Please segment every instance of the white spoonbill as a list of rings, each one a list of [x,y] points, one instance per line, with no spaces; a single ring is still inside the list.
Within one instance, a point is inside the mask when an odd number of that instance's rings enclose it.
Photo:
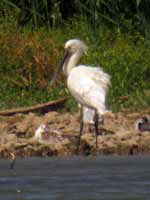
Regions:
[[[83,131],[83,127],[84,123],[83,117],[83,109],[87,108],[91,114],[94,113],[94,122],[96,137],[96,149],[97,147],[98,124],[98,117],[103,115],[104,114],[108,111],[107,102],[107,96],[109,87],[111,83],[110,80],[110,76],[106,73],[105,73],[101,67],[95,67],[83,65],[77,65],[78,62],[82,54],[86,52],[88,48],[84,42],[78,39],[71,39],[65,43],[65,52],[64,57],[61,62],[52,81],[56,80],[57,73],[62,66],[63,70],[63,71],[67,78],[67,86],[71,93],[75,98],[81,106],[81,112],[80,131],[78,143],[77,150],[78,151],[80,144],[80,139]]]

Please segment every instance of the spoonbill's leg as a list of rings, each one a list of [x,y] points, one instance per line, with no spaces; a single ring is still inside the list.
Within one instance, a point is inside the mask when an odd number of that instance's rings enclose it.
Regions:
[[[95,111],[95,115],[94,124],[95,128],[96,142],[96,149],[97,151],[98,143],[97,137],[98,135],[98,127],[99,117],[96,109]]]
[[[83,121],[83,107],[81,104],[80,115],[80,129],[78,141],[77,146],[77,151],[76,151],[78,154],[80,144],[81,142],[81,137],[82,135],[84,122]]]

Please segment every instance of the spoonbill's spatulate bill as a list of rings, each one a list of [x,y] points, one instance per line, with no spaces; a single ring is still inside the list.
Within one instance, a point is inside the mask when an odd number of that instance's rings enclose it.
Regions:
[[[106,73],[104,71],[101,67],[95,67],[84,65],[77,65],[79,60],[83,53],[87,52],[87,47],[85,43],[82,41],[78,39],[71,39],[65,43],[65,54],[63,59],[60,65],[59,64],[59,68],[62,66],[64,74],[66,75],[67,79],[67,86],[71,93],[81,106],[81,112],[80,131],[78,144],[77,149],[78,152],[80,144],[80,140],[82,133],[83,129],[84,119],[87,119],[86,114],[86,112],[91,113],[91,121],[93,117],[93,119],[95,128],[96,138],[96,149],[97,147],[98,124],[98,117],[103,115],[104,114],[108,111],[107,102],[107,96],[110,84],[111,84],[110,80],[110,76]],[[55,75],[54,80],[56,77]],[[57,72],[59,71],[58,69]]]

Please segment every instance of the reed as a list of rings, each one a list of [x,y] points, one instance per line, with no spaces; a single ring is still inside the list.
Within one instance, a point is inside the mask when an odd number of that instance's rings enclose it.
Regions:
[[[95,0],[91,1],[87,0],[75,0],[77,1],[69,0],[71,1],[63,0],[24,0],[20,1],[16,0],[1,0],[0,5],[0,10],[4,17],[9,13],[12,8],[18,13],[17,20],[19,26],[24,26],[30,24],[34,29],[40,26],[45,26],[49,28],[54,28],[63,23],[70,18],[74,16],[80,16],[84,17],[88,19],[89,25],[95,28],[100,27],[104,24],[111,27],[118,27],[118,28],[128,32],[136,29],[136,30],[140,31],[144,34],[148,33],[149,28],[150,16],[150,1],[146,0],[133,0],[129,1],[119,0],[106,0],[108,1],[100,0]]]
[[[1,0],[0,3],[0,59],[0,107],[1,109],[32,105],[37,103],[41,103],[61,97],[65,95],[70,95],[65,86],[63,75],[60,76],[55,86],[51,87],[50,82],[57,65],[63,54],[63,45],[66,40],[70,38],[80,38],[86,42],[90,48],[88,54],[82,59],[81,63],[92,64],[96,66],[101,65],[112,77],[112,87],[110,91],[110,100],[113,110],[117,110],[125,108],[135,109],[140,108],[147,108],[150,104],[150,69],[149,65],[150,61],[150,56],[149,22],[150,12],[146,12],[150,8],[149,1],[143,0],[131,1],[115,0],[117,1],[109,0],[106,1],[102,0],[91,1],[87,0],[66,1],[30,0],[26,1],[8,0]],[[75,101],[71,97],[65,109],[71,110],[77,108]]]

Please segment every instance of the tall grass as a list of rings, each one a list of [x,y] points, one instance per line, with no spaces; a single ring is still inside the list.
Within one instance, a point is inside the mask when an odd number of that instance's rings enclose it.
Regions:
[[[149,65],[150,61],[150,43],[146,42],[145,38],[137,32],[131,35],[127,35],[126,33],[119,33],[116,28],[116,32],[112,32],[111,29],[100,28],[95,32],[90,29],[88,23],[84,19],[74,18],[73,23],[64,25],[63,29],[59,28],[47,31],[45,27],[32,32],[30,32],[25,29],[20,32],[12,32],[8,29],[4,32],[0,30],[0,51],[2,52],[0,55],[0,92],[1,96],[0,101],[0,108],[10,108],[20,106],[25,106],[43,102],[61,97],[67,95],[71,96],[67,90],[63,75],[60,76],[55,87],[50,87],[50,82],[58,63],[62,56],[64,42],[69,38],[81,38],[90,46],[88,54],[81,59],[81,63],[89,64],[95,66],[101,66],[112,76],[112,87],[110,91],[110,103],[113,110],[128,108],[132,109],[147,108],[150,104],[150,83],[149,79],[150,75],[150,69]],[[76,108],[74,99],[71,97],[67,105],[68,110]]]
[[[125,108],[147,108],[150,104],[150,69],[149,65],[150,61],[149,23],[150,11],[149,13],[150,4],[148,0],[133,0],[129,1],[117,0],[116,1],[110,0],[94,0],[96,1],[83,0],[69,1],[65,0],[61,1],[37,0],[20,1],[16,0],[2,0],[0,3],[0,62],[0,108],[2,109],[36,104],[71,94],[66,89],[63,75],[60,76],[54,88],[50,86],[50,81],[57,65],[63,53],[63,45],[66,40],[70,38],[81,38],[90,46],[88,55],[83,57],[81,62],[90,64],[94,66],[101,65],[112,77],[112,87],[110,91],[110,104],[114,110]],[[66,107],[68,109],[76,108],[74,99],[71,97]]]
[[[9,11],[13,8],[16,13],[17,10],[18,16],[17,15],[18,25],[23,26],[29,24],[34,28],[36,28],[40,26],[44,26],[54,28],[65,20],[67,20],[71,17],[75,16],[86,17],[89,24],[95,28],[99,27],[105,24],[110,27],[117,27],[126,31],[138,30],[146,34],[149,29],[150,15],[150,0],[132,0],[128,1],[120,0],[91,0],[93,1],[85,0],[75,0],[77,1],[71,0],[70,1],[64,0],[24,0],[20,1],[16,0],[1,0],[0,5],[0,11],[4,17]]]

